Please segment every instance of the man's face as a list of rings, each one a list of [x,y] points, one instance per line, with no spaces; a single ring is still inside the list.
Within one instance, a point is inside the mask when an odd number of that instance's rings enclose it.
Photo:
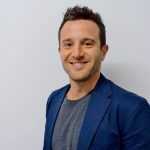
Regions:
[[[61,59],[64,69],[67,73],[68,74],[70,79],[74,81],[78,81],[78,82],[87,80],[96,74],[100,72],[101,61],[103,60],[105,55],[107,51],[107,46],[101,46],[100,40],[99,37],[99,32],[100,32],[98,27],[97,24],[92,21],[88,20],[75,20],[73,21],[67,21],[62,28],[60,32],[60,43],[59,50]]]

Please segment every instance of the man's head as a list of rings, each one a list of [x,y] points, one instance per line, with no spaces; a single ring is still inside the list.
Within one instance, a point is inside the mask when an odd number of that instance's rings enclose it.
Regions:
[[[91,78],[94,78],[99,75],[101,63],[102,62],[104,58],[108,48],[107,48],[105,36],[105,28],[103,24],[99,15],[88,8],[86,7],[82,7],[75,6],[77,7],[69,8],[67,11],[64,16],[64,19],[59,29],[59,50],[62,62],[64,69],[67,73],[72,81],[81,82],[87,80]]]
[[[92,10],[87,7],[82,7],[76,6],[72,8],[68,8],[65,14],[62,22],[59,28],[58,34],[58,38],[60,42],[60,33],[62,28],[67,21],[72,21],[84,19],[82,20],[88,20],[92,21],[96,23],[99,29],[99,38],[101,43],[101,47],[102,46],[106,44],[106,36],[105,25],[103,23],[101,16],[97,13],[93,12]]]

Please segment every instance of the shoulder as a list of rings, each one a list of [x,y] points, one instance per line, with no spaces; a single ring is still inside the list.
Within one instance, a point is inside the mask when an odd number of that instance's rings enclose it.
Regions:
[[[64,86],[51,92],[47,100],[47,103],[46,107],[48,107],[52,101],[53,100],[54,101],[58,99],[58,97],[59,97],[68,90],[68,89],[70,85],[68,84]]]
[[[116,103],[120,105],[124,105],[123,106],[128,108],[129,107],[133,106],[147,102],[147,100],[143,97],[131,91],[129,91],[121,87],[109,80],[108,80],[112,93],[112,100]]]
[[[123,88],[113,83],[112,81],[108,80],[109,83],[111,88],[112,94],[111,96],[112,100],[112,106],[111,108],[115,114],[117,114],[119,121],[120,124],[123,128],[123,126],[127,126],[127,124],[135,122],[140,122],[138,123],[139,125],[141,121],[142,123],[143,118],[148,121],[145,121],[145,123],[150,123],[150,106],[148,102],[145,98]]]
[[[47,103],[49,103],[50,102],[52,98],[58,97],[63,93],[69,88],[69,84],[66,85],[60,88],[56,89],[50,93],[50,94],[48,98]]]

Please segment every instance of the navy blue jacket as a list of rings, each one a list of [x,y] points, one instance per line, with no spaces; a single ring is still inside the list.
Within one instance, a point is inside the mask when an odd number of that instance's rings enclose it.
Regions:
[[[150,150],[150,106],[147,101],[143,98],[136,95],[119,87],[109,80],[107,79],[101,74],[100,78],[97,83],[92,93],[91,97],[84,120],[81,130],[78,143],[78,150]],[[52,150],[52,136],[55,122],[61,105],[66,94],[70,87],[70,85],[66,85],[66,86],[60,89],[53,92],[48,99],[46,111],[46,121],[45,130],[44,143],[43,150]]]

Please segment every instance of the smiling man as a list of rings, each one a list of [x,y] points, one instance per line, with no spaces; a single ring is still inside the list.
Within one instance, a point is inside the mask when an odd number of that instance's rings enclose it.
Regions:
[[[67,97],[72,100],[72,99],[76,99],[81,97],[87,94],[93,88],[94,88],[97,81],[100,75],[100,66],[101,62],[104,58],[107,51],[107,45],[102,45],[100,40],[99,38],[100,32],[98,26],[97,28],[97,24],[92,21],[88,20],[78,19],[80,20],[68,21],[67,21],[63,27],[60,32],[60,48],[59,50],[63,66],[68,75],[69,75],[71,87],[67,94]]]
[[[105,27],[99,14],[86,7],[76,6],[72,8],[68,8],[65,14],[58,33],[59,45],[59,53],[64,69],[68,75],[70,83],[67,85],[53,92],[48,99],[46,111],[46,121],[44,143],[43,150],[150,150],[150,107],[145,99],[121,88],[105,77],[101,72],[101,65],[109,48],[106,43]]]

